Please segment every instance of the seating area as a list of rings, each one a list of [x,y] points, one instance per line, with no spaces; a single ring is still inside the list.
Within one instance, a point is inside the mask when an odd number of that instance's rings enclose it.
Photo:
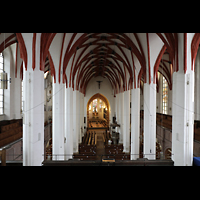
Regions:
[[[106,120],[102,120],[94,119],[92,120],[90,120],[89,123],[89,128],[98,128],[102,127],[106,128],[107,127],[107,123]]]
[[[130,153],[127,153],[123,152],[123,144],[113,144],[113,141],[110,145],[108,140],[112,141],[111,132],[107,131],[102,131],[98,130],[100,131],[87,131],[83,137],[82,138],[82,143],[79,144],[78,152],[73,154],[73,160],[86,161],[92,161],[104,159],[109,159],[109,158],[117,160],[130,160]],[[46,159],[48,160],[52,160],[52,137],[48,142],[46,148]],[[101,147],[99,146],[100,142],[101,141],[102,141],[102,145]],[[98,139],[98,143],[97,145],[97,141]],[[101,149],[102,151],[99,150]]]
[[[89,145],[96,145],[96,132],[94,131],[95,132],[91,131],[87,131],[83,137],[82,138],[82,144]]]
[[[123,144],[117,144],[119,145],[110,144],[112,145],[105,144],[105,150],[106,156],[103,157],[106,158],[114,158],[116,160],[130,160],[130,154],[125,154],[125,152],[123,152]]]
[[[111,140],[112,142],[113,143],[111,135],[109,131],[105,132],[103,132],[104,142],[105,145],[108,145],[108,141]]]
[[[83,137],[82,139],[82,143],[80,144],[79,145],[79,152],[78,154],[76,153],[73,154],[73,158],[75,159],[84,160],[96,160],[96,145],[97,139],[96,132],[91,131],[87,131]]]
[[[7,120],[5,121],[1,121],[0,126],[0,147],[2,147],[13,142],[18,139],[22,138],[23,132],[22,121],[20,120]]]

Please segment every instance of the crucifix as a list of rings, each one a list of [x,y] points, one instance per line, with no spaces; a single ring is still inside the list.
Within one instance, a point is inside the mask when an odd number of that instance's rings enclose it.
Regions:
[[[99,83],[99,90],[100,88],[100,83],[104,81],[95,81]]]

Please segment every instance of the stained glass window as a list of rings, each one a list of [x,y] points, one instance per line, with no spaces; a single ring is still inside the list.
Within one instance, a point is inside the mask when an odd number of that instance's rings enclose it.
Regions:
[[[163,106],[163,114],[167,114],[168,106],[168,85],[166,80],[164,76],[163,78],[163,91],[162,98],[163,102],[162,100]]]

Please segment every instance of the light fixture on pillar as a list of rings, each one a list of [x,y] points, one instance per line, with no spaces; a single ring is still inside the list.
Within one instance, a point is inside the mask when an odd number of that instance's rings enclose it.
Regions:
[[[3,89],[7,89],[7,81],[9,81],[10,84],[11,82],[11,78],[8,80],[7,79],[7,72],[6,74],[4,70],[1,74],[0,79],[1,83],[1,87],[0,88]]]

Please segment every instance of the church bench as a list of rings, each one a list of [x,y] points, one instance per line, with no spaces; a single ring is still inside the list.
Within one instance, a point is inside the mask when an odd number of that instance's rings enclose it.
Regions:
[[[105,150],[106,149],[110,148],[108,149],[115,149],[113,148],[118,149],[123,149],[123,144],[120,144],[116,145],[112,144],[110,145],[106,144],[105,146]]]
[[[80,150],[79,148],[79,152],[80,154],[83,153],[96,153],[96,150],[90,149],[84,149]]]
[[[124,154],[126,153],[121,151],[123,150],[117,151],[119,150],[106,150],[105,153],[108,154]]]
[[[96,155],[96,153],[92,152],[80,152],[79,155]]]
[[[96,154],[90,154],[92,155],[86,154],[79,154],[75,155],[74,153],[73,157],[74,159],[87,160],[95,160],[96,158]]]
[[[95,152],[96,154],[96,146],[92,145],[88,146],[79,144],[79,153],[86,152]]]
[[[114,155],[104,155],[103,158],[114,158],[116,160],[130,160],[130,155],[118,154]]]
[[[94,149],[96,148],[96,145],[91,145],[79,144],[79,148],[84,148],[88,149],[86,148],[91,149],[91,148]]]

